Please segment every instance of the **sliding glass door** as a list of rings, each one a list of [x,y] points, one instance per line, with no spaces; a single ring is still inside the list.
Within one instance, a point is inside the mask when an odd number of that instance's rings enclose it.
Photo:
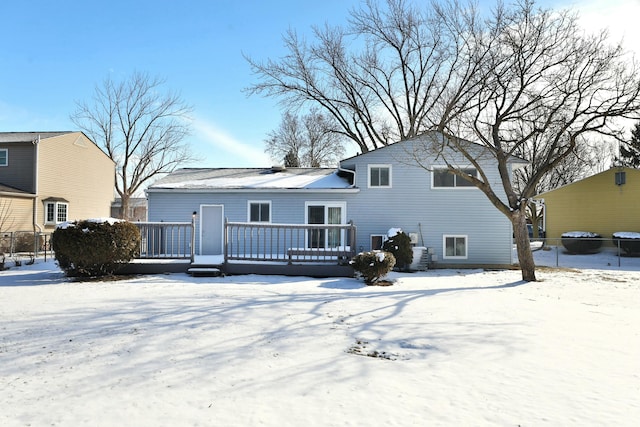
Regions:
[[[344,203],[328,202],[306,202],[306,223],[313,225],[336,224],[345,224],[346,207]],[[307,247],[312,248],[332,248],[344,246],[344,231],[337,229],[326,229],[318,227],[308,231],[307,240]]]

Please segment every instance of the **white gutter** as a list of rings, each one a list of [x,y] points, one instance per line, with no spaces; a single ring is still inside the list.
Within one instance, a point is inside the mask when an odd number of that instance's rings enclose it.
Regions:
[[[145,191],[146,194],[153,193],[169,193],[179,191],[177,192],[200,193],[254,193],[258,192],[263,193],[332,193],[356,193],[360,191],[358,188],[352,186],[348,188],[325,188],[321,189],[307,188],[252,188],[187,188],[183,187],[161,188],[147,188]]]
[[[349,173],[353,175],[353,183],[351,186],[351,188],[355,188],[355,176],[356,172],[348,169],[343,168],[340,166],[338,166],[338,171]]]

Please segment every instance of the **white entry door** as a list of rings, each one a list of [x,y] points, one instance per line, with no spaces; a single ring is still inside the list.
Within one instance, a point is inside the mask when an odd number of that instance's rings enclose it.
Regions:
[[[219,255],[223,254],[223,245],[224,209],[222,205],[201,205],[200,226],[200,255]]]

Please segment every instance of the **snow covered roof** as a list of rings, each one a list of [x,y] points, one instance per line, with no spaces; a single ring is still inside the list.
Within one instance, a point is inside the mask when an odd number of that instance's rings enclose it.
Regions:
[[[157,181],[148,188],[147,192],[174,190],[209,191],[230,190],[313,190],[348,189],[353,187],[346,177],[341,177],[336,169],[329,168],[205,168],[182,168]]]

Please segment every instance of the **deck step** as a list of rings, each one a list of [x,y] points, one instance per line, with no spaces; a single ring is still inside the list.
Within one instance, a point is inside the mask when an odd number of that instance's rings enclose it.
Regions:
[[[422,255],[418,263],[418,271],[424,271],[428,270],[432,260],[431,254],[430,254],[425,250],[422,254]]]
[[[222,273],[220,269],[215,267],[192,267],[187,270],[188,274],[193,276],[208,277],[219,277]]]

